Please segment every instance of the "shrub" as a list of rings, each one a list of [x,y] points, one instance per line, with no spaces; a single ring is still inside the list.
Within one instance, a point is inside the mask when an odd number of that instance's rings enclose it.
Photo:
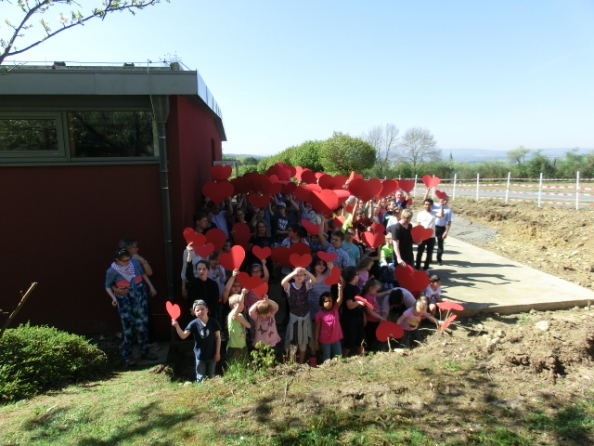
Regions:
[[[15,329],[7,329],[0,341],[0,401],[9,401],[32,396],[47,389],[59,387],[79,381],[87,380],[98,376],[106,370],[107,360],[105,353],[92,345],[83,337],[60,331],[55,328],[44,326],[31,326],[27,323]]]

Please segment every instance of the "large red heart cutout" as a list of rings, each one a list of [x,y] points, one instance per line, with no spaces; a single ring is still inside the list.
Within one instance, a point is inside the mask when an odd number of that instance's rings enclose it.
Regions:
[[[259,299],[262,299],[264,295],[268,293],[268,291],[269,287],[267,282],[262,282],[261,284],[251,290]]]
[[[287,267],[291,267],[291,263],[289,261],[289,257],[291,254],[288,247],[280,246],[273,249],[271,255],[272,261],[283,266]]]
[[[400,286],[400,287],[404,288],[413,293],[417,291],[420,291],[425,289],[429,283],[429,277],[425,271],[415,271],[413,267],[409,265],[405,267],[399,266],[395,268],[395,276]]]
[[[232,165],[222,165],[218,164],[220,165],[215,165],[211,167],[210,171],[211,179],[216,182],[223,181],[227,180],[232,173]]]
[[[246,223],[238,222],[233,225],[232,229],[233,235],[233,239],[236,244],[240,245],[246,249],[249,247],[249,243],[251,236],[250,228]]]
[[[349,174],[348,181],[349,183],[356,179],[363,179],[363,175],[361,174],[356,173],[355,171],[351,171],[350,176]]]
[[[382,185],[379,179],[375,178],[372,178],[367,181],[361,178],[362,179],[356,179],[349,183],[349,191],[354,195],[360,198],[365,202],[366,202],[377,196],[380,192],[382,188]]]
[[[365,306],[373,310],[374,308],[374,306],[364,298],[360,296],[356,296],[355,295],[354,300],[361,302],[363,302]]]
[[[199,246],[194,246],[194,250],[201,258],[205,259],[209,258],[208,257],[215,249],[214,245],[211,243],[206,243],[205,245]]]
[[[447,193],[442,191],[436,190],[435,191],[435,195],[440,199],[447,199]]]
[[[338,189],[342,188],[347,179],[344,175],[339,175],[333,176],[324,174],[318,180],[318,184],[324,189]]]
[[[249,180],[244,176],[240,176],[242,177],[237,177],[230,180],[230,182],[234,187],[234,192],[238,194],[241,193],[245,193],[249,192],[251,188],[250,185]]]
[[[333,221],[336,229],[341,229],[345,221],[346,220],[344,216],[338,216],[340,217],[335,217]]]
[[[314,209],[318,212],[327,215],[331,214],[338,206],[338,198],[334,191],[330,190],[323,190],[319,192],[317,191],[311,191],[309,198],[309,201]]]
[[[307,190],[311,191],[315,191],[319,192],[323,190],[322,189],[318,184],[308,184],[304,186],[303,187]]]
[[[271,255],[272,251],[270,247],[260,247],[256,245],[252,247],[252,253],[253,253],[255,257],[262,261],[263,260],[267,258]]]
[[[318,251],[316,255],[320,259],[326,262],[327,263],[334,262],[337,258],[337,254],[336,254],[332,252]]]
[[[266,192],[271,195],[277,195],[281,193],[283,189],[283,184],[276,182],[278,183],[271,183]]]
[[[411,231],[411,236],[414,242],[423,241],[424,241],[432,237],[434,233],[432,229],[425,228],[421,225],[420,225],[413,227]]]
[[[294,192],[295,198],[304,202],[308,202],[311,191],[307,189],[303,186],[298,186],[295,190]]]
[[[389,321],[385,321],[380,323],[376,329],[376,338],[381,342],[386,342],[389,338],[398,339],[402,338],[404,335],[404,331],[401,326],[394,322]]]
[[[289,260],[292,266],[296,267],[294,268],[300,268],[298,267],[305,268],[307,267],[311,264],[312,260],[312,256],[309,254],[304,254],[302,255],[294,253],[290,255]]]
[[[399,187],[398,181],[391,179],[387,179],[382,181],[382,188],[380,192],[380,196],[385,197],[386,197],[395,193],[395,192]]]
[[[413,203],[413,199],[411,198],[409,198],[406,202],[407,207],[411,208],[409,207],[411,207]]]
[[[237,279],[243,288],[250,290],[252,290],[260,285],[263,281],[261,277],[257,276],[251,276],[245,272],[241,272],[237,277]]]
[[[317,179],[314,173],[314,172],[309,169],[304,169],[301,175],[301,177],[302,181],[308,184],[315,184],[317,183]]]
[[[430,188],[437,187],[440,183],[440,178],[438,177],[433,177],[429,175],[425,175],[421,178],[426,187],[430,189]]]
[[[366,245],[372,248],[378,248],[384,244],[385,240],[385,235],[381,232],[376,233],[374,234],[368,231],[364,231],[362,235],[363,240]]]
[[[440,309],[445,310],[462,311],[465,309],[464,308],[461,304],[449,301],[445,302],[441,302],[437,303],[437,305]]]
[[[212,228],[206,232],[205,236],[206,240],[206,243],[212,243],[214,247],[214,250],[218,251],[222,250],[223,247],[226,241],[226,235],[221,229],[217,228]]]
[[[187,245],[188,243],[189,245],[192,241],[193,247],[201,246],[205,244],[206,242],[206,238],[203,234],[199,234],[195,232],[193,228],[189,227],[188,227],[184,229],[183,234],[185,240],[186,240]]]
[[[400,189],[401,189],[408,194],[412,191],[415,185],[415,181],[411,179],[408,180],[404,179],[400,179],[402,180],[398,180],[398,184]]]
[[[385,233],[385,226],[382,224],[377,223],[374,221],[373,223],[372,221],[371,228],[372,228],[374,233]]]
[[[221,264],[226,270],[231,271],[239,269],[245,258],[245,250],[241,245],[236,245],[231,248],[229,253],[221,253],[219,259]]]
[[[259,194],[255,192],[251,192],[247,195],[247,199],[250,203],[259,208],[263,208],[267,207],[270,201],[270,196],[267,194],[263,195],[259,195]]]
[[[204,196],[209,198],[214,204],[219,204],[223,202],[227,197],[233,196],[234,192],[234,188],[233,184],[228,181],[222,181],[218,183],[211,182],[203,183],[202,192]]]
[[[169,301],[167,301],[166,304],[166,309],[168,313],[172,320],[176,320],[180,317],[181,311],[179,305],[175,304],[173,304]]]
[[[281,182],[282,186],[282,192],[286,194],[293,194],[295,191],[297,187],[297,186],[294,182],[290,181],[286,182]]]
[[[337,267],[333,267],[330,271],[330,273],[323,282],[327,285],[331,285],[338,284],[341,280],[341,272],[339,268]]]
[[[297,243],[293,243],[289,248],[289,254],[301,254],[299,255],[307,254],[311,254],[311,248],[307,245],[305,243],[299,242]]]
[[[301,224],[308,234],[313,235],[318,235],[319,233],[319,225],[317,225],[313,223],[306,219],[301,219]]]
[[[453,314],[440,324],[439,329],[441,331],[442,331],[446,330],[457,317],[457,315],[455,314]]]
[[[302,175],[305,170],[310,170],[308,169],[304,169],[303,167],[299,166],[295,166],[296,172],[295,176],[300,183],[302,180]]]

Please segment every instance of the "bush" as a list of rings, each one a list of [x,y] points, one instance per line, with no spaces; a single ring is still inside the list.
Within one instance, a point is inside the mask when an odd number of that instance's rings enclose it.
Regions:
[[[92,345],[83,337],[60,331],[55,328],[44,326],[31,326],[27,323],[15,329],[7,329],[0,341],[0,401],[8,401],[29,397],[46,390],[97,377],[106,370],[107,360],[105,353]]]

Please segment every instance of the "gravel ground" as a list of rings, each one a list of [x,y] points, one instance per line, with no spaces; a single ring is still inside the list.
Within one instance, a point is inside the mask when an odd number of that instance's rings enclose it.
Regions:
[[[480,244],[494,241],[496,235],[499,231],[495,229],[485,226],[479,223],[472,222],[456,215],[453,220],[449,235],[468,243],[475,244]]]

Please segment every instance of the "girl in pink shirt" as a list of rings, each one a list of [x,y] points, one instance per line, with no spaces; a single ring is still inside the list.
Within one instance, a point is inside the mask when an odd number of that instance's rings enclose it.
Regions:
[[[339,309],[342,303],[343,297],[342,286],[339,282],[338,287],[338,296],[335,302],[329,291],[322,293],[320,297],[319,302],[321,308],[315,317],[315,335],[316,349],[322,348],[322,360],[323,362],[336,356],[340,357],[342,353],[341,345],[340,341],[343,337],[343,335],[339,319]]]

